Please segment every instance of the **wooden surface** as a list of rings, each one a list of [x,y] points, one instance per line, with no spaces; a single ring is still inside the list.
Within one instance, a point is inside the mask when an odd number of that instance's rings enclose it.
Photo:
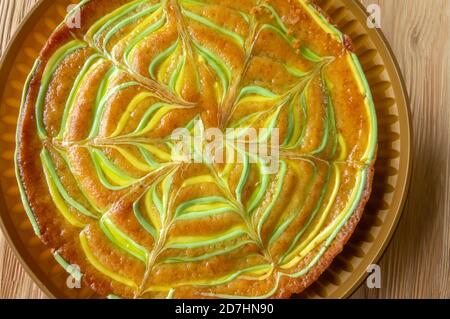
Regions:
[[[450,29],[450,0],[361,0],[365,5],[376,3],[381,6],[382,20],[382,28],[400,64],[411,100],[414,139],[412,183],[404,213],[396,233],[380,263],[382,279],[381,289],[368,289],[364,285],[355,292],[353,298],[402,298],[409,297],[450,298],[450,102],[450,37],[447,33]],[[45,298],[45,296],[25,273],[0,233],[0,298]],[[10,38],[20,22],[38,0],[0,0],[0,54],[3,53]]]

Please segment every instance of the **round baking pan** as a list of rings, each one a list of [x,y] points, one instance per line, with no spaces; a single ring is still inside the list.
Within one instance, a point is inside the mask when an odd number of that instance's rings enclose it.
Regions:
[[[365,277],[367,268],[378,260],[386,247],[396,227],[402,211],[408,188],[411,163],[411,130],[407,95],[397,63],[381,31],[367,27],[367,16],[364,9],[357,0],[316,0],[316,2],[340,29],[352,39],[354,51],[359,57],[373,94],[378,118],[379,144],[372,195],[367,205],[362,219],[342,253],[336,257],[331,266],[315,283],[299,296],[309,298],[343,298],[349,296],[361,283]],[[67,283],[68,275],[56,261],[48,248],[43,245],[35,234],[23,208],[15,176],[14,160],[16,127],[23,87],[34,61],[49,36],[66,14],[72,0],[41,0],[22,23],[7,50],[0,65],[0,223],[5,236],[22,264],[29,274],[49,297],[60,298],[94,298],[98,297],[90,288],[83,285],[79,288],[69,289]]]

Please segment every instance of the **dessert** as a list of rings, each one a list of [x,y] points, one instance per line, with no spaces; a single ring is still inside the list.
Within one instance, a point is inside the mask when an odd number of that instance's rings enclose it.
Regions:
[[[17,174],[24,204],[36,233],[51,249],[63,265],[78,265],[85,283],[102,296],[112,295],[127,298],[285,298],[302,291],[318,278],[342,249],[358,223],[370,193],[377,142],[376,116],[369,86],[349,40],[330,23],[315,5],[305,0],[242,1],[220,0],[112,0],[91,0],[81,2],[50,37],[36,62],[25,87],[17,135]],[[205,132],[235,129],[239,138],[252,127],[260,133],[253,144],[266,145],[276,139],[279,143],[277,160],[269,163],[264,157],[225,142],[222,149],[241,161],[215,161],[194,147],[195,160],[180,160],[173,157],[177,144],[173,132],[180,128],[199,137],[202,146],[210,140]],[[77,14],[82,24],[75,27],[69,23]],[[277,170],[268,170],[274,162]]]

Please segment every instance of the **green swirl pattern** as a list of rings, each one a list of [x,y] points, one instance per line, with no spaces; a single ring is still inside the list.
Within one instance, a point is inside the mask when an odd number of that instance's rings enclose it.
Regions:
[[[307,1],[150,0],[118,1],[92,0],[83,2],[70,14],[82,14],[83,26],[72,30],[62,23],[42,52],[27,82],[18,131],[17,172],[23,200],[36,233],[53,248],[58,261],[67,268],[69,264],[78,264],[88,283],[101,294],[115,298],[181,298],[204,297],[231,298],[263,298],[282,296],[288,282],[302,278],[318,265],[360,206],[368,187],[377,144],[376,116],[370,90],[356,55],[346,48],[345,37]],[[186,128],[192,133],[210,128],[234,128],[244,132],[246,128],[267,129],[257,140],[258,147],[272,140],[272,129],[279,129],[280,157],[276,174],[270,174],[265,158],[229,145],[224,146],[225,154],[243,158],[239,163],[220,164],[200,157],[193,163],[181,163],[171,159],[175,143],[170,134],[177,128]]]

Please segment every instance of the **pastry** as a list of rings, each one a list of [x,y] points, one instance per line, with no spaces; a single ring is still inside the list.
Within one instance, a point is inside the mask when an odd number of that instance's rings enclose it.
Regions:
[[[354,231],[370,194],[377,143],[376,113],[367,81],[349,38],[336,29],[314,4],[304,0],[133,0],[88,0],[80,3],[55,30],[40,53],[25,87],[17,135],[17,175],[24,205],[36,233],[64,266],[77,265],[85,283],[102,296],[129,298],[286,298],[304,290],[326,270]],[[220,146],[227,160],[221,161],[203,151],[211,142],[211,132],[226,133],[243,145],[226,141]],[[192,157],[177,156],[179,143],[174,132],[185,132],[199,142],[190,147]],[[252,130],[259,135],[250,139],[246,134]],[[250,151],[250,145],[256,146],[257,152]]]

